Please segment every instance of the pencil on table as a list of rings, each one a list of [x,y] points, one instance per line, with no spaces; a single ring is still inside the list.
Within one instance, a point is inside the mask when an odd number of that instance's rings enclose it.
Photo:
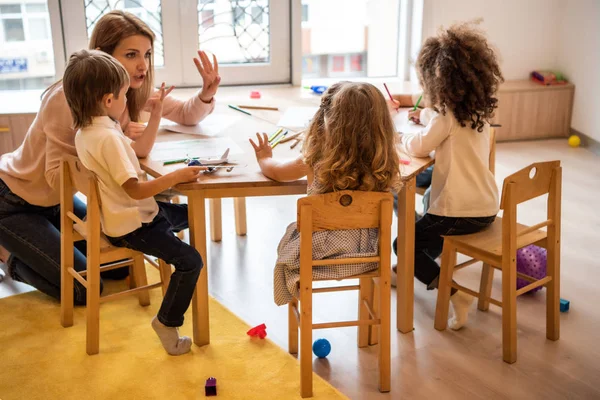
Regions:
[[[277,111],[279,110],[278,107],[262,106],[243,105],[238,105],[238,108],[245,109],[264,110],[270,110]]]
[[[280,140],[280,143],[285,143],[294,139],[295,139],[304,133],[304,131],[300,131],[290,136],[285,137],[284,139]]]

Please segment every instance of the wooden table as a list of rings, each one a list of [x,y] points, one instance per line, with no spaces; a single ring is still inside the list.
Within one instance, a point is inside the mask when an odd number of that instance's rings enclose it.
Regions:
[[[285,107],[292,105],[319,105],[320,98],[297,93],[302,89],[285,87],[263,90],[263,104],[280,106],[280,111],[254,111],[252,117],[227,108],[227,104],[239,104],[240,96],[221,96],[214,113],[227,114],[240,119],[223,131],[220,136],[229,136],[244,150],[244,154],[230,156],[230,160],[247,166],[243,168],[236,168],[231,172],[220,171],[214,174],[208,174],[199,181],[194,183],[178,185],[176,189],[188,197],[190,236],[190,243],[198,250],[204,261],[204,267],[199,278],[192,303],[194,319],[194,343],[201,346],[210,343],[208,296],[208,266],[205,199],[237,198],[255,196],[290,195],[306,194],[307,183],[305,179],[287,183],[275,182],[263,176],[255,159],[254,151],[248,141],[248,137],[255,137],[256,132],[273,132],[277,121]],[[404,334],[413,330],[413,313],[415,180],[415,176],[434,162],[429,158],[421,159],[412,158],[410,165],[402,165],[404,186],[399,194],[398,210],[399,220],[398,251],[398,328]],[[176,169],[181,168],[182,164],[164,166],[162,161],[152,160],[152,154],[146,159],[140,160],[143,169],[153,177],[159,177]],[[291,141],[274,148],[274,158],[296,158],[299,153],[299,145],[293,151],[290,147]],[[174,133],[162,131],[156,142],[201,139],[196,135]]]

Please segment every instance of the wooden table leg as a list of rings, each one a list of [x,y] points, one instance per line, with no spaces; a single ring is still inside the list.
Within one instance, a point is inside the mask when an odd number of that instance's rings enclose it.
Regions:
[[[196,345],[201,346],[206,345],[210,343],[208,294],[208,264],[206,239],[206,230],[205,199],[201,193],[197,191],[193,191],[188,194],[188,204],[190,235],[190,244],[196,248],[203,259],[204,265],[197,283],[195,292],[192,301],[193,325],[193,340]]]
[[[234,207],[235,221],[236,231],[237,235],[242,236],[246,235],[247,231],[246,218],[246,203],[244,197],[233,198],[234,203]]]
[[[219,198],[209,199],[210,227],[211,241],[218,242],[222,240],[222,222],[221,199]]]
[[[414,328],[413,323],[414,301],[414,245],[415,239],[415,191],[416,179],[414,176],[411,180],[405,181],[403,186],[398,195],[398,229],[397,252],[398,257],[397,272],[397,328],[400,332],[405,333],[411,332]]]

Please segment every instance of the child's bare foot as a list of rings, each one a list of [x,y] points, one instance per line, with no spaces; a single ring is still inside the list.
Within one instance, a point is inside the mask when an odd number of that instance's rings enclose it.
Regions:
[[[454,316],[448,320],[448,324],[450,328],[454,330],[458,330],[466,324],[470,307],[474,300],[474,298],[468,294],[458,291],[450,297],[450,301],[454,312]]]
[[[192,341],[189,337],[185,336],[180,337],[177,328],[173,327],[168,327],[163,324],[155,317],[154,317],[151,324],[154,330],[157,334],[163,346],[169,355],[181,355],[190,352]]]

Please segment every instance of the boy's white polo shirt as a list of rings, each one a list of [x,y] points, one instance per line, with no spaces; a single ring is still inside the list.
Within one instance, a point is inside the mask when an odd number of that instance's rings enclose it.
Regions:
[[[122,186],[129,179],[136,178],[140,181],[146,181],[146,175],[141,169],[135,152],[131,146],[132,141],[124,135],[118,123],[107,116],[92,118],[92,124],[78,131],[75,138],[75,144],[78,156],[85,167],[97,175],[101,207],[101,218],[103,231],[107,236],[118,237],[128,234],[142,226],[142,223],[150,223],[158,213],[158,206],[153,197],[141,200],[135,200],[126,193]]]

